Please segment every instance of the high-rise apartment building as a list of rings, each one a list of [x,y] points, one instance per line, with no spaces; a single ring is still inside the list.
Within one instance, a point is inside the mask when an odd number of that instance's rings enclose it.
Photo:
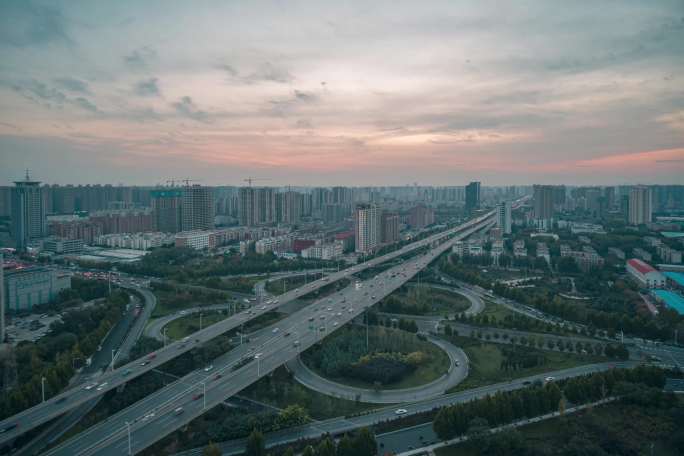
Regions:
[[[417,205],[409,210],[408,218],[408,222],[412,229],[422,229],[434,223],[435,221],[435,217],[433,209],[424,205]]]
[[[628,220],[630,225],[639,225],[651,222],[652,220],[652,193],[650,188],[646,186],[635,186],[630,190],[629,199],[629,215]]]
[[[277,221],[286,224],[295,224],[300,222],[302,213],[303,203],[303,195],[300,193],[291,191],[276,194],[276,205]]]
[[[554,214],[554,186],[548,185],[534,185],[533,190],[533,206],[535,223],[539,229],[546,229],[550,228]]]
[[[481,186],[480,182],[470,182],[465,188],[465,209],[467,213],[469,213],[476,209],[479,209],[480,205],[480,198]]]
[[[378,246],[380,242],[381,236],[380,227],[381,229],[380,210],[376,204],[360,204],[356,206],[355,217],[356,252],[366,254],[375,250]]]
[[[200,230],[208,230],[214,228],[214,211],[213,188],[197,185],[188,185],[182,188],[182,227],[183,231]]]
[[[274,188],[264,187],[260,188],[250,187],[241,187],[238,192],[239,207],[238,210],[238,218],[240,225],[247,226],[252,226],[268,224],[272,224],[277,221],[276,198],[276,193]]]
[[[153,190],[151,193],[151,203],[155,220],[156,228],[160,232],[173,233],[183,231],[182,224],[183,220],[182,215],[182,209],[183,191],[179,188],[168,188],[166,189]]]
[[[505,201],[498,204],[496,213],[497,217],[497,226],[501,229],[503,234],[511,234],[512,217],[511,214],[511,201]]]
[[[394,243],[399,240],[399,215],[395,213],[382,212],[381,227],[382,237],[381,242],[387,244]]]
[[[12,234],[15,241],[15,247],[19,250],[25,250],[30,241],[47,236],[47,228],[46,207],[42,188],[39,181],[32,181],[27,170],[25,180],[15,182],[15,186],[12,190],[11,203]]]

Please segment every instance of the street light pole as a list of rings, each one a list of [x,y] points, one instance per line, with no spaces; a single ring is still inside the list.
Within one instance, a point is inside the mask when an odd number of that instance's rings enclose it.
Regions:
[[[167,337],[166,333],[167,331],[167,327],[164,327],[163,330],[163,337],[164,347],[166,347],[167,341]]]
[[[200,332],[202,329],[202,320],[203,314],[204,313],[200,312]]]
[[[41,377],[41,381],[42,397],[42,402],[45,402],[45,377]]]
[[[130,422],[126,421],[127,430],[128,442],[128,455],[132,455],[131,436]]]
[[[203,389],[203,410],[206,409],[206,383],[204,382],[202,383]]]
[[[114,370],[114,360],[116,351],[117,350],[113,349],[111,351],[111,369]]]

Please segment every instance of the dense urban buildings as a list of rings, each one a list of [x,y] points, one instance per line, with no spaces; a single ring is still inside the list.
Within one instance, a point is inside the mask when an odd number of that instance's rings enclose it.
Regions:
[[[25,311],[30,310],[33,306],[47,303],[56,298],[60,291],[70,288],[70,275],[46,268],[42,267],[29,267],[31,268],[14,269],[4,270],[4,294],[7,308],[12,312]]]
[[[154,214],[156,229],[159,231],[169,233],[175,233],[183,230],[182,225],[183,219],[182,214],[183,192],[180,188],[163,188],[151,190],[151,206]]]

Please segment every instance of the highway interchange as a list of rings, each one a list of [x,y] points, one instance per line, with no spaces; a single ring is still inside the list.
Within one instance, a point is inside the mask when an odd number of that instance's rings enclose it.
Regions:
[[[450,242],[443,243],[434,251],[440,254],[449,247],[454,240],[462,238],[474,231],[490,224],[492,212],[458,227],[444,231],[415,242],[391,253],[375,258],[354,267],[337,272],[309,284],[307,290],[292,290],[280,296],[269,305],[264,304],[237,314],[194,334],[190,340],[178,341],[155,353],[129,363],[105,375],[95,384],[70,389],[16,415],[1,422],[0,429],[8,429],[0,437],[0,443],[9,441],[21,433],[25,432],[60,415],[68,410],[94,398],[160,365],[225,332],[236,328],[264,313],[273,310],[284,303],[325,286],[340,279],[408,253],[418,248],[428,246],[459,232],[458,237],[452,237]],[[406,280],[397,281],[403,283],[428,263],[423,263],[406,276]],[[431,261],[435,253],[428,255]],[[263,360],[260,364],[267,364],[267,359]]]
[[[490,218],[485,221],[469,229],[450,241],[440,244],[427,253],[410,259],[368,280],[349,285],[338,293],[320,300],[274,324],[269,338],[250,341],[229,352],[223,360],[215,360],[211,369],[195,371],[145,399],[151,407],[138,402],[47,453],[53,455],[121,454],[126,452],[130,441],[131,452],[140,451],[251,384],[365,311],[369,307],[404,284],[451,246],[453,241],[491,224]],[[321,285],[313,281],[306,290],[296,290],[290,293],[302,295],[318,289]],[[333,281],[333,277],[321,280],[326,284]],[[272,306],[264,305],[260,309],[272,309]]]

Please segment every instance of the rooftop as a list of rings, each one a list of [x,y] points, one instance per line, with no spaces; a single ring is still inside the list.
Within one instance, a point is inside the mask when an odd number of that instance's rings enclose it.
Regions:
[[[673,309],[679,313],[680,315],[684,315],[684,297],[674,292],[665,290],[654,290],[652,293],[658,298],[664,302],[666,306]]]
[[[666,271],[662,273],[668,278],[672,280],[682,287],[684,287],[684,273],[678,272]]]
[[[626,262],[635,269],[642,274],[646,274],[652,272],[657,272],[652,266],[639,259],[631,259]]]

